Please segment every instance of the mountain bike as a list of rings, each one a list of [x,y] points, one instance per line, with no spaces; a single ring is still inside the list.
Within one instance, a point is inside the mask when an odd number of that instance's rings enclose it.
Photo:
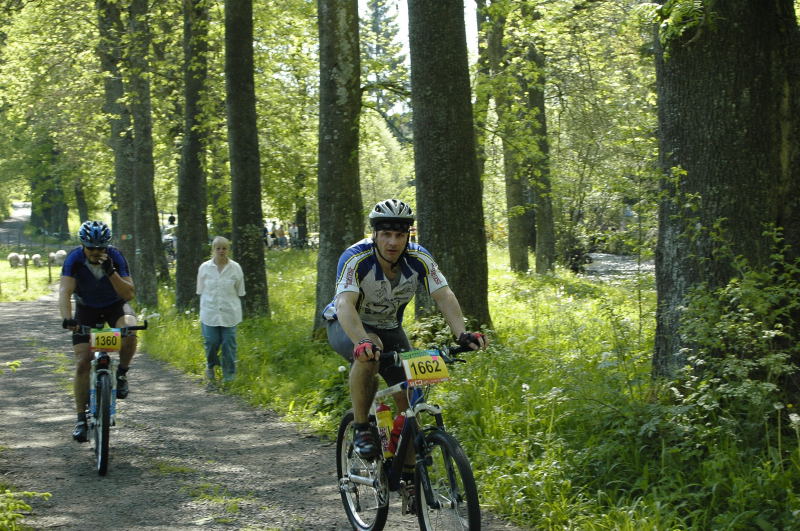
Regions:
[[[92,355],[89,386],[89,400],[86,411],[86,420],[89,433],[94,442],[94,449],[96,460],[96,469],[99,475],[106,475],[108,469],[109,457],[110,426],[115,425],[116,415],[116,392],[117,382],[116,375],[118,363],[117,359],[112,359],[109,353],[119,351],[122,345],[122,339],[134,330],[145,330],[147,326],[146,320],[143,325],[114,328],[92,327],[84,325],[80,325],[80,333],[90,335],[90,351]]]
[[[420,529],[427,530],[452,529],[480,530],[480,510],[477,489],[469,460],[456,438],[445,430],[441,406],[427,403],[427,396],[432,385],[447,380],[449,375],[447,366],[464,360],[453,356],[463,352],[470,351],[469,347],[450,348],[445,346],[426,350],[381,353],[381,358],[393,360],[396,365],[404,368],[407,380],[377,392],[370,409],[369,421],[384,447],[384,454],[372,460],[362,458],[354,451],[353,411],[346,412],[340,423],[337,439],[337,474],[342,501],[349,520],[355,530],[382,530],[388,516],[390,492],[400,492],[403,511],[416,514]],[[396,442],[396,451],[390,456],[392,444],[386,447],[385,438],[378,429],[376,412],[383,400],[399,391],[407,392],[410,405],[404,413],[405,419]],[[413,485],[406,485],[402,479],[402,469],[409,451],[414,453],[416,466]],[[395,419],[395,428],[400,423]]]

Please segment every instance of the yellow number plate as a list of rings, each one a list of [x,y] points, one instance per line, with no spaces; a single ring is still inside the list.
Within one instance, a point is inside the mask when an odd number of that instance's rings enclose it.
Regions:
[[[412,387],[437,383],[445,381],[449,379],[448,369],[444,361],[435,350],[420,350],[402,353],[401,355],[408,385]]]
[[[91,345],[94,350],[107,351],[118,351],[121,347],[121,332],[118,330],[105,330],[101,331],[95,331],[91,333]]]

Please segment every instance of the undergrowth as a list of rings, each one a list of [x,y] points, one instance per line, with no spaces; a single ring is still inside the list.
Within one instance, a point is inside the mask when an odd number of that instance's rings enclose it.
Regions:
[[[603,284],[560,271],[550,277],[509,273],[502,250],[490,251],[490,306],[496,329],[490,332],[494,342],[487,352],[469,356],[470,362],[453,368],[451,381],[435,387],[431,401],[445,405],[445,421],[466,448],[479,483],[482,506],[535,529],[789,529],[800,516],[797,496],[800,461],[800,418],[782,392],[782,383],[794,374],[794,339],[780,334],[786,312],[774,314],[775,300],[791,301],[798,286],[774,275],[749,272],[720,290],[697,290],[686,313],[685,332],[695,338],[687,367],[674,382],[653,382],[650,369],[655,329],[655,298],[652,276],[641,275],[617,284]],[[239,327],[239,376],[231,390],[256,404],[273,408],[306,427],[332,437],[342,411],[349,407],[346,367],[325,343],[310,341],[315,291],[315,257],[312,252],[267,252],[272,317],[247,321]],[[168,291],[163,292],[160,314],[145,337],[145,350],[201,377],[205,358],[196,314],[176,314]],[[447,335],[441,317],[414,323],[405,322],[415,347],[442,341]]]

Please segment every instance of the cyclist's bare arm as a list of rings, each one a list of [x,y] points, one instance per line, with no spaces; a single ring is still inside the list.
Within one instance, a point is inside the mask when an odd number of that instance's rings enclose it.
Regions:
[[[73,319],[72,296],[76,286],[76,281],[74,277],[66,276],[62,276],[60,281],[59,294],[59,309],[62,319]]]
[[[454,336],[458,338],[467,331],[465,327],[463,313],[459,303],[455,295],[452,291],[449,286],[445,286],[435,291],[431,295],[448,323]]]
[[[133,299],[135,295],[135,288],[132,277],[129,276],[125,277],[120,276],[118,272],[115,271],[112,275],[108,277],[115,291],[121,298],[127,302]]]
[[[115,270],[108,278],[118,296],[127,302],[133,299],[135,295],[135,289],[132,277],[128,276],[124,277],[120,276],[119,272]],[[100,256],[101,263],[109,259],[109,257],[105,252]]]
[[[354,344],[358,344],[360,340],[369,337],[358,314],[356,306],[359,295],[357,292],[342,292],[337,295],[335,301],[335,306],[337,317],[344,331]],[[372,339],[377,341],[377,338]]]

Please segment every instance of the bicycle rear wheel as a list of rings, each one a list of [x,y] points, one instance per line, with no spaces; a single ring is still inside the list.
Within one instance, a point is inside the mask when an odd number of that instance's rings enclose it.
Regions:
[[[360,458],[354,451],[354,438],[352,425],[354,419],[352,411],[348,411],[342,419],[338,430],[336,451],[337,459],[337,474],[342,501],[349,520],[354,529],[374,531],[383,529],[387,518],[389,499],[389,487],[381,458],[370,461]]]
[[[95,414],[94,431],[96,462],[96,468],[99,475],[106,475],[108,469],[109,457],[109,440],[111,417],[111,401],[112,385],[109,374],[105,373],[101,373],[97,375],[96,385],[97,405],[97,410]]]
[[[467,457],[457,440],[449,434],[439,429],[435,429],[428,432],[425,437],[425,466],[418,464],[423,470],[418,469],[416,476],[416,490],[419,500],[417,504],[417,513],[420,529],[427,530],[480,530],[480,510],[477,489],[471,467]],[[422,484],[422,474],[429,478],[432,495],[428,500]]]

